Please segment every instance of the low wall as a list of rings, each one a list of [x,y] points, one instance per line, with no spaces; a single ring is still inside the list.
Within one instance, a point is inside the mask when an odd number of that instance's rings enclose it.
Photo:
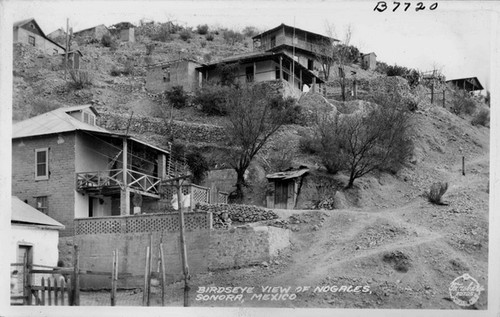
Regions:
[[[147,246],[152,245],[152,272],[158,272],[159,246],[162,242],[165,260],[167,283],[182,279],[182,267],[178,227],[163,221],[165,228],[145,226],[146,220],[162,223],[162,218],[157,215],[140,215],[135,217],[142,221],[142,225],[135,225],[134,230],[127,230],[126,221],[121,222],[121,230],[117,232],[93,231],[77,231],[74,238],[74,243],[79,246],[79,260],[81,269],[93,271],[110,272],[112,267],[112,258],[114,249],[118,251],[118,268],[119,273],[118,288],[135,288],[142,287],[145,269],[146,250]],[[186,230],[186,244],[189,268],[191,274],[205,272],[211,269],[218,269],[257,264],[272,259],[281,250],[289,246],[289,230],[272,227],[241,227],[228,230],[212,230],[208,227],[190,225]],[[101,275],[83,275],[80,282],[82,289],[110,289],[110,277]],[[204,214],[211,219],[211,213],[186,213],[186,224],[190,216],[198,214]]]
[[[209,269],[219,269],[258,264],[264,261],[268,261],[278,254],[278,251],[289,246],[290,230],[264,226],[258,227],[241,227],[228,230],[211,231],[208,259]]]

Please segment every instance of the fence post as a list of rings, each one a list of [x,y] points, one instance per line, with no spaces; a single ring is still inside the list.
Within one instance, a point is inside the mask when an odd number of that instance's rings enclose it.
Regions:
[[[148,291],[147,293],[148,288],[149,274],[149,261],[150,255],[149,257],[150,251],[149,245],[146,249],[146,257],[145,270],[144,281],[143,300],[143,306],[147,306],[147,303],[149,302],[148,295]]]
[[[61,306],[64,306],[64,299],[65,285],[66,287],[64,280],[65,279],[61,279],[61,283],[60,287],[61,293]]]
[[[74,254],[73,269],[74,267],[73,274],[73,305],[78,307],[80,303],[79,298],[80,291],[79,278],[79,249],[78,245],[74,245]]]
[[[44,306],[45,304],[45,291],[46,293],[45,284],[45,279],[46,278],[42,277],[41,282],[42,289],[41,298],[41,305]]]
[[[111,299],[110,297],[111,302],[111,306],[115,306],[116,294],[117,273],[117,250],[114,250],[113,253],[112,273],[111,282]]]
[[[166,284],[165,286],[166,281],[165,262],[163,249],[163,245],[164,244],[160,243],[160,249],[161,275],[161,298],[162,306],[165,306],[165,292]]]
[[[28,264],[28,255],[26,252],[23,259],[23,294],[25,299],[24,300],[27,305],[31,305],[31,293],[30,280],[29,276],[30,274]]]
[[[55,306],[58,306],[58,286],[57,279],[54,279],[54,302]]]
[[[49,277],[47,280],[48,287],[47,285],[48,289],[48,305],[51,306],[52,304],[52,296],[51,291],[52,289],[51,284],[51,280]]]

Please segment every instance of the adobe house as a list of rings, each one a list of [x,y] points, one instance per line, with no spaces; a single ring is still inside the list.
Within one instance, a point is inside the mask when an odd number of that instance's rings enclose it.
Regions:
[[[333,46],[339,40],[316,33],[308,31],[295,27],[282,24],[274,28],[252,37],[253,41],[253,49],[268,52],[282,52],[287,54],[292,57],[295,56],[296,61],[310,71],[317,71],[321,70],[321,66],[317,59],[317,54],[321,52],[320,47],[326,43]]]
[[[464,78],[454,79],[446,81],[446,85],[447,84],[452,87],[463,90],[468,91],[466,92],[480,91],[484,89],[477,77],[470,77],[468,78]]]
[[[377,55],[373,52],[370,53],[364,54],[362,56],[362,68],[365,69],[370,70],[374,70],[376,67],[377,66],[376,61]]]
[[[296,95],[304,90],[304,84],[315,89],[316,85],[321,85],[324,81],[301,64],[294,60],[288,55],[282,52],[275,53],[273,52],[260,52],[259,51],[226,58],[214,63],[196,68],[201,73],[202,81],[202,85],[208,82],[218,82],[221,78],[220,66],[225,65],[238,65],[237,69],[236,78],[240,83],[277,82],[283,85],[292,95]]]
[[[108,29],[105,25],[101,24],[96,26],[82,30],[73,33],[74,37],[87,38],[99,40],[105,35],[111,35],[110,31]]]
[[[147,69],[146,82],[146,90],[147,90],[153,93],[161,93],[175,86],[182,86],[185,92],[194,92],[200,85],[200,75],[197,68],[203,65],[193,60],[184,58],[149,66]]]
[[[272,189],[267,196],[267,208],[284,209],[294,209],[297,205],[298,199],[304,178],[310,171],[307,167],[302,166],[297,169],[292,169],[267,175],[265,176],[271,184],[272,182]]]
[[[130,215],[134,207],[133,202],[141,197],[143,209],[153,208],[160,204],[160,182],[169,176],[169,168],[176,163],[171,161],[169,151],[147,143],[129,135],[110,132],[103,128],[96,126],[96,118],[98,114],[92,106],[85,105],[57,109],[17,123],[13,125],[12,148],[13,157],[12,174],[12,192],[22,200],[28,202],[31,206],[40,208],[48,215],[65,225],[65,229],[61,232],[61,236],[71,236],[73,232],[73,219],[78,218],[109,216]]]
[[[14,23],[13,30],[13,43],[21,43],[35,47],[50,55],[55,55],[60,54],[65,52],[65,48],[51,39],[46,36],[40,27],[35,20],[36,19],[31,18],[31,19],[24,20]]]
[[[109,27],[109,30],[114,34],[118,36],[121,41],[128,42],[135,42],[135,27],[132,23],[128,22],[120,22]]]
[[[42,204],[37,209],[29,205],[22,201],[17,197],[13,196],[11,200],[11,227],[10,242],[12,247],[10,257],[11,263],[24,263],[25,258],[29,264],[34,264],[52,266],[57,266],[59,256],[58,251],[59,235],[59,231],[64,229],[64,225],[48,216],[44,212]],[[13,292],[22,292],[20,285],[22,286],[22,276],[23,278],[22,266],[11,267],[11,271],[16,270],[20,273],[16,274],[20,280],[16,283],[18,287]],[[36,278],[42,278],[38,274]]]

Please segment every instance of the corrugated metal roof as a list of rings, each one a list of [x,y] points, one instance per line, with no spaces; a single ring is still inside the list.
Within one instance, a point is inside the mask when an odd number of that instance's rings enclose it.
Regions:
[[[266,178],[271,179],[280,179],[284,180],[296,178],[301,176],[309,172],[309,169],[305,168],[301,169],[288,171],[279,172],[271,174],[266,175]]]
[[[98,133],[107,135],[111,137],[125,137],[126,135],[109,131],[101,127],[85,123],[74,118],[68,114],[75,111],[80,111],[86,109],[90,109],[97,115],[99,115],[93,106],[89,105],[81,105],[79,106],[63,107],[14,124],[12,137],[13,139],[27,137],[55,134],[74,131],[84,131]],[[161,152],[169,153],[169,151],[153,145],[132,136],[127,136],[127,138],[134,141],[142,144]]]
[[[54,229],[64,229],[65,226],[52,218],[48,216],[22,201],[16,196],[12,196],[11,205],[11,222],[31,224],[44,225],[54,227]]]
[[[95,112],[92,106],[88,105],[83,106],[70,107],[64,108],[60,108],[34,117],[14,124],[13,127],[13,133],[12,138],[18,138],[43,135],[60,133],[78,130],[105,133],[111,133],[103,128],[87,124],[74,118],[67,114],[69,112],[90,108]]]

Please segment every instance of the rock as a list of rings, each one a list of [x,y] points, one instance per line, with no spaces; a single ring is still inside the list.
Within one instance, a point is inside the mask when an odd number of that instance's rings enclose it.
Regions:
[[[265,261],[261,263],[261,266],[268,267],[269,267],[269,263]]]

